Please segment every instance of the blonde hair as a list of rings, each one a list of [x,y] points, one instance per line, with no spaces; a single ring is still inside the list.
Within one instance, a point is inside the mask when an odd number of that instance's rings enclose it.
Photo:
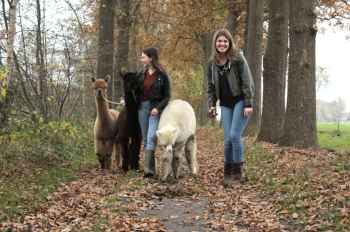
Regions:
[[[228,30],[223,28],[216,31],[216,32],[214,35],[212,43],[213,54],[212,55],[212,59],[215,65],[220,66],[220,57],[219,53],[216,48],[216,42],[219,36],[224,36],[228,39],[229,43],[229,47],[226,53],[227,58],[232,62],[233,62],[238,59],[238,49],[234,42],[232,37],[229,31]]]

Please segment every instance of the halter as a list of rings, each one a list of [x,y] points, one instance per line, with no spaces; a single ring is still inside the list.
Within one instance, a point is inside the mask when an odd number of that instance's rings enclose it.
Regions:
[[[131,91],[133,95],[134,99],[137,105],[138,103],[137,99],[135,95],[135,91],[138,90],[139,87],[138,84],[134,85],[134,88],[132,88],[130,84],[137,81],[134,80],[132,80],[126,83],[124,83],[124,88],[127,90]]]

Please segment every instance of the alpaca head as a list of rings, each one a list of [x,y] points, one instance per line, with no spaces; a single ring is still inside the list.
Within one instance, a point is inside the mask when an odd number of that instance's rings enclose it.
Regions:
[[[92,75],[91,77],[92,85],[95,97],[99,97],[101,98],[102,96],[106,97],[107,93],[107,88],[108,84],[107,83],[110,77],[108,74],[105,79],[98,79],[96,80]]]
[[[124,84],[124,90],[127,91],[132,91],[132,92],[137,90],[138,88],[138,79],[137,72],[133,73],[134,72],[128,72],[124,74],[120,72],[119,73],[122,78],[123,78]]]
[[[161,130],[157,130],[156,133],[160,143],[168,153],[172,153],[175,143],[178,131],[176,127],[164,126]]]

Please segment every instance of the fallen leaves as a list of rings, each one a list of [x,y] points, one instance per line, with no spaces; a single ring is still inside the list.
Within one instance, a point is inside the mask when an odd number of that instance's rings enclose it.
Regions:
[[[340,158],[333,154],[326,155],[312,151],[278,147],[274,144],[264,143],[257,144],[245,138],[244,142],[247,153],[243,167],[246,184],[225,189],[221,184],[223,176],[223,150],[222,131],[215,129],[206,129],[197,134],[197,160],[200,172],[197,177],[190,175],[185,163],[182,167],[184,176],[173,183],[162,183],[155,179],[142,179],[142,172],[130,172],[126,174],[119,170],[110,173],[94,168],[80,179],[57,187],[54,193],[41,202],[41,210],[27,214],[11,222],[0,222],[0,230],[15,228],[19,230],[66,231],[98,229],[124,231],[138,230],[145,231],[166,231],[171,229],[164,226],[165,222],[175,222],[185,226],[193,226],[200,222],[204,230],[259,231],[286,231],[290,230],[309,231],[316,231],[323,227],[335,228],[335,217],[344,228],[350,224],[349,207],[350,209],[349,170],[339,169]],[[200,201],[204,201],[201,213],[197,213],[189,207],[195,207]],[[162,210],[170,206],[174,214],[162,215]],[[160,167],[161,150],[157,149],[157,167]],[[163,198],[171,199],[171,205],[165,205]],[[301,221],[305,226],[295,225]],[[0,212],[0,221],[4,216]]]

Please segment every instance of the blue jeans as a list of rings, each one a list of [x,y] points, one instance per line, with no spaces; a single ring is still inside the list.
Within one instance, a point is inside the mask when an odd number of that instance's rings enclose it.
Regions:
[[[155,116],[151,116],[150,112],[151,112],[150,106],[150,102],[148,101],[144,101],[146,102],[141,102],[138,111],[139,122],[141,127],[143,139],[144,146],[144,150],[151,150],[155,151],[157,143],[157,139],[156,132],[158,130],[158,126],[160,118],[160,113]]]
[[[224,134],[225,138],[224,149],[225,163],[239,163],[243,162],[244,147],[242,140],[242,133],[250,117],[251,116],[244,116],[244,111],[245,107],[244,100],[242,100],[235,105],[234,109],[227,107],[221,106],[221,115]]]

